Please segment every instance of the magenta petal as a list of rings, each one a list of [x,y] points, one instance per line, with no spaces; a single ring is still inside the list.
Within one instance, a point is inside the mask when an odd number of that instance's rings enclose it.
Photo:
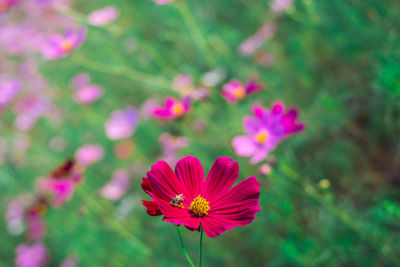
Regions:
[[[204,173],[203,166],[197,158],[190,156],[186,156],[177,162],[176,166],[175,171],[177,177],[188,192],[187,196],[184,195],[185,198],[189,203],[202,192],[202,187],[204,183]]]
[[[208,201],[212,201],[216,198],[221,194],[225,193],[234,183],[238,177],[239,173],[239,167],[237,162],[231,161],[231,158],[225,157],[218,157],[212,166],[210,170],[206,179],[205,185],[203,189],[203,195]]]
[[[234,148],[236,154],[242,157],[248,157],[254,154],[257,147],[256,146],[254,142],[250,137],[246,136],[236,136],[238,137],[234,137],[232,141],[232,145]]]
[[[172,206],[169,202],[162,200],[155,196],[153,196],[152,200],[156,203],[164,216],[164,220],[168,223],[175,223],[173,224],[178,225],[182,224],[192,229],[198,229],[200,225],[200,219],[196,217],[192,216],[192,215],[189,210],[185,208],[181,208]]]
[[[284,112],[285,108],[285,106],[283,102],[281,101],[277,101],[273,103],[271,109],[273,115],[280,115]]]
[[[260,183],[256,179],[256,177],[250,177],[235,186],[223,195],[221,195],[219,199],[212,203],[210,203],[212,208],[207,216],[202,220],[202,225],[207,236],[211,237],[215,237],[227,230],[231,230],[236,226],[242,226],[251,223],[254,219],[256,214],[260,209],[258,204],[260,191],[259,190]]]
[[[147,176],[154,190],[164,198],[168,200],[172,199],[177,195],[184,193],[186,193],[183,187],[171,168],[165,161],[158,161],[157,163],[151,166],[151,171],[147,172]]]

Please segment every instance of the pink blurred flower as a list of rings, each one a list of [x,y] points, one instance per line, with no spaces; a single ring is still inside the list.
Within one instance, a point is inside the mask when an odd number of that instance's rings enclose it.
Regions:
[[[16,79],[1,79],[0,82],[0,106],[4,106],[8,104],[9,102],[13,100],[20,90],[21,88],[21,84],[20,80]]]
[[[256,77],[254,76],[247,81],[246,85],[243,85],[240,81],[234,80],[231,81],[223,86],[222,92],[222,96],[231,104],[235,103],[240,100],[244,99],[245,97],[249,95],[260,91],[263,90],[264,86],[262,83],[258,83]]]
[[[74,267],[78,266],[78,260],[73,256],[68,256],[68,257],[64,259],[62,263],[61,262],[60,267]]]
[[[14,122],[15,127],[19,130],[24,132],[30,130],[34,125],[38,119],[40,117],[46,113],[52,107],[49,101],[45,99],[41,96],[37,96],[33,94],[30,95],[26,96],[16,103],[13,107],[14,112],[17,114],[16,120]]]
[[[175,76],[172,82],[172,88],[176,91],[182,93],[194,90],[194,82],[191,76],[186,74],[177,74],[179,75]]]
[[[89,75],[85,73],[83,73],[76,75],[73,79],[72,84],[74,88],[74,94],[73,99],[74,97],[75,102],[82,104],[88,104],[98,99],[103,95],[103,91],[100,85],[92,84],[90,84],[90,79]]]
[[[49,193],[53,195],[53,197],[51,200],[51,204],[56,207],[61,207],[64,202],[68,200],[72,197],[76,187],[83,180],[82,174],[78,171],[76,167],[75,160],[71,159],[68,159],[54,170],[50,174],[45,177],[41,178],[36,181],[36,187],[40,193]]]
[[[88,20],[91,25],[100,26],[104,26],[109,24],[115,20],[119,15],[119,10],[114,7],[110,6],[108,6],[101,9],[96,10],[92,12],[88,15]]]
[[[68,177],[64,178],[52,179],[46,178],[38,179],[37,181],[37,185],[40,191],[48,192],[52,194],[54,196],[53,197],[51,201],[52,205],[56,207],[60,207],[73,196],[75,189],[75,182],[71,179]]]
[[[250,161],[252,164],[256,164],[266,158],[269,153],[275,149],[275,148],[283,139],[303,130],[305,126],[304,123],[296,122],[298,114],[297,109],[290,109],[286,111],[283,102],[276,102],[272,104],[270,111],[258,105],[253,106],[253,116],[244,117],[244,128],[247,134],[247,135],[234,137],[232,141],[233,146],[237,155],[244,157],[251,157]]]
[[[130,188],[131,184],[129,173],[126,169],[120,169],[113,172],[111,181],[99,190],[99,194],[104,197],[115,201],[120,199],[126,192]]]
[[[189,145],[189,141],[186,137],[182,136],[172,136],[171,134],[167,133],[162,133],[159,138],[159,144],[160,142],[162,152],[159,158],[164,160],[173,167],[175,165],[179,158],[179,151]]]
[[[26,219],[27,225],[27,232],[26,234],[29,240],[33,240],[36,241],[41,240],[44,236],[47,230],[47,227],[41,216],[30,216],[28,215]]]
[[[153,112],[153,116],[162,119],[176,119],[181,117],[185,115],[190,111],[191,107],[189,101],[183,100],[178,100],[172,97],[168,97],[165,99],[165,103],[163,107],[158,107],[154,108]]]
[[[239,49],[243,55],[249,55],[253,53],[258,49],[268,40],[274,35],[276,28],[275,24],[271,23],[272,22],[267,22],[252,36],[240,44]]]
[[[16,256],[15,265],[18,267],[39,267],[44,266],[47,264],[48,260],[48,253],[47,249],[43,243],[39,242],[38,242],[31,245],[26,244],[26,243],[19,245],[16,249]]]
[[[287,9],[292,5],[293,1],[294,0],[273,0],[271,4],[271,10],[277,13],[279,13]]]
[[[127,107],[123,110],[116,110],[112,112],[110,119],[106,121],[105,126],[105,131],[108,138],[115,140],[127,138],[131,136],[136,128],[138,121],[138,115],[136,110],[132,107]]]
[[[86,29],[82,28],[77,30],[69,29],[66,31],[64,35],[56,34],[52,35],[46,44],[42,47],[41,51],[44,58],[49,60],[53,60],[67,56],[74,50],[82,44],[86,36]]]
[[[100,160],[104,157],[104,151],[102,147],[98,145],[88,144],[78,149],[75,154],[75,159],[76,157],[77,162],[83,165],[88,166]]]
[[[0,0],[0,14],[7,11],[7,10],[16,5],[20,3],[23,0]]]
[[[160,5],[164,5],[172,2],[175,0],[154,0],[156,4]]]

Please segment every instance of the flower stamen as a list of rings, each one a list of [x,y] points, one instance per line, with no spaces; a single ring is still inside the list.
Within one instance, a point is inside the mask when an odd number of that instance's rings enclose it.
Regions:
[[[199,217],[201,217],[208,214],[209,208],[210,210],[209,202],[200,195],[194,199],[190,205],[190,209],[193,213],[195,215]]]

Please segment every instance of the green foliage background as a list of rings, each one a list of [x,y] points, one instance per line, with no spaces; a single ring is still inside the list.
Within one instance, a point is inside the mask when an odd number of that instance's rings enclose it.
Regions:
[[[82,266],[185,266],[186,262],[180,250],[174,227],[146,214],[139,200],[147,198],[140,188],[141,178],[154,162],[160,150],[157,140],[160,133],[167,132],[187,136],[192,144],[181,153],[199,157],[207,171],[217,156],[231,156],[240,163],[240,180],[256,174],[258,166],[249,165],[248,159],[236,157],[230,144],[233,137],[243,133],[242,118],[256,102],[267,106],[275,100],[282,100],[290,106],[298,106],[307,127],[304,132],[284,141],[274,153],[278,161],[269,177],[258,177],[261,184],[260,211],[251,225],[229,231],[214,239],[204,238],[204,266],[393,266],[399,264],[400,206],[400,158],[399,153],[400,119],[400,4],[394,0],[298,0],[281,16],[274,19],[269,10],[269,1],[239,0],[178,0],[171,5],[159,6],[148,0],[115,0],[112,4],[120,9],[121,15],[117,22],[105,28],[89,27],[88,36],[83,46],[67,58],[43,64],[41,71],[54,87],[52,93],[64,116],[62,125],[55,125],[42,118],[30,133],[32,146],[25,158],[22,166],[13,163],[10,150],[10,161],[0,167],[0,213],[5,215],[7,204],[20,193],[32,191],[36,179],[73,154],[78,147],[89,142],[102,144],[106,151],[106,158],[87,169],[85,182],[77,191],[74,197],[60,209],[50,209],[45,218],[49,231],[44,241],[51,251],[52,266],[57,266],[68,254],[76,255]],[[228,105],[220,95],[221,84],[214,88],[209,102],[195,104],[193,112],[183,119],[167,125],[159,125],[152,119],[141,121],[132,138],[136,145],[133,155],[124,161],[113,155],[114,142],[105,137],[104,123],[112,111],[130,105],[139,106],[150,97],[160,101],[164,96],[176,94],[170,87],[170,82],[177,73],[188,73],[198,80],[203,73],[217,67],[224,67],[229,75],[223,82],[232,78],[244,80],[257,71],[261,80],[267,84],[267,90],[235,105]],[[134,202],[134,209],[125,219],[117,219],[116,213],[121,204],[97,197],[96,190],[107,183],[113,170],[134,164],[143,165],[143,173],[134,178],[132,188],[123,201]],[[277,25],[276,35],[261,48],[275,55],[276,63],[270,68],[263,67],[238,52],[239,44],[254,33],[265,22],[273,19]],[[80,71],[87,71],[95,82],[106,88],[105,96],[90,106],[81,106],[72,101],[69,80]],[[6,230],[5,219],[0,221],[0,266],[13,266],[16,246],[25,241],[23,236],[11,236]],[[105,1],[74,1],[78,17],[111,2]],[[185,243],[191,255],[196,260],[199,233],[182,229]],[[1,136],[10,140],[14,139],[13,114],[5,112],[2,118]],[[47,142],[56,135],[67,139],[67,149],[60,154],[49,149]],[[123,48],[123,40],[132,35],[137,43],[137,49],[129,54]],[[195,131],[192,122],[199,118],[205,122],[205,131]],[[319,186],[322,179],[328,179],[331,185],[327,189]]]

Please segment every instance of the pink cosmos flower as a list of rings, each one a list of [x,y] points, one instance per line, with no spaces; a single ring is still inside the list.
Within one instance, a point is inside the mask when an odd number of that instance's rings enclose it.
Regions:
[[[104,157],[104,150],[101,146],[92,144],[88,144],[86,145],[81,147],[77,150],[75,154],[75,158],[77,162],[83,165],[88,166],[100,160]]]
[[[103,91],[101,86],[96,84],[90,84],[90,78],[88,74],[84,73],[80,73],[73,78],[72,83],[73,88],[75,92],[73,98],[77,103],[82,104],[88,104],[97,100],[98,99],[103,95]]]
[[[48,253],[47,249],[43,243],[39,242],[33,244],[32,245],[24,244],[19,245],[16,249],[16,256],[15,265],[18,267],[40,267],[46,265],[46,264],[48,260]]]
[[[244,117],[244,128],[247,134],[247,135],[234,137],[232,141],[233,146],[237,155],[244,157],[251,157],[250,161],[252,164],[256,164],[266,158],[269,153],[275,149],[275,148],[283,139],[303,130],[305,126],[304,123],[296,122],[298,111],[293,108],[286,111],[283,102],[276,102],[272,104],[270,111],[258,105],[253,106],[253,116]]]
[[[110,119],[106,121],[105,126],[105,131],[108,138],[115,140],[127,138],[131,136],[136,128],[138,121],[138,115],[136,109],[132,107],[127,107],[123,110],[116,110],[112,112]]]
[[[154,0],[157,5],[164,5],[172,2],[175,0]]]
[[[109,24],[115,20],[119,15],[119,11],[116,7],[108,6],[101,9],[96,10],[92,12],[88,15],[88,20],[91,25],[98,26],[104,26]]]
[[[191,107],[189,101],[185,100],[178,100],[172,97],[166,97],[164,107],[155,107],[153,110],[153,116],[162,119],[176,119],[181,117],[185,115],[190,111]]]
[[[186,156],[176,163],[175,173],[165,161],[158,161],[151,169],[143,179],[142,186],[145,192],[151,196],[152,201],[142,201],[150,216],[164,215],[164,219],[167,223],[182,224],[191,230],[199,230],[201,226],[208,237],[216,237],[227,230],[231,230],[236,226],[246,225],[253,221],[256,213],[260,210],[258,203],[260,193],[259,188],[260,184],[255,176],[248,178],[234,186],[239,174],[239,164],[226,157],[218,157],[205,180],[203,167],[197,158],[190,156]]]
[[[77,30],[69,29],[66,31],[64,35],[56,34],[52,35],[46,44],[42,47],[41,51],[44,58],[49,60],[53,60],[67,56],[74,50],[82,44],[86,36],[86,28],[82,28]]]
[[[257,83],[257,78],[254,76],[247,81],[246,85],[243,85],[240,81],[234,80],[231,81],[223,86],[222,92],[222,96],[231,104],[235,103],[243,99],[247,96],[251,94],[256,93],[262,90],[263,90],[264,86],[262,83]]]
[[[131,185],[129,174],[129,172],[125,169],[120,169],[115,171],[112,175],[112,177],[111,181],[99,190],[99,194],[106,198],[110,199],[115,201],[121,198],[129,189]]]

